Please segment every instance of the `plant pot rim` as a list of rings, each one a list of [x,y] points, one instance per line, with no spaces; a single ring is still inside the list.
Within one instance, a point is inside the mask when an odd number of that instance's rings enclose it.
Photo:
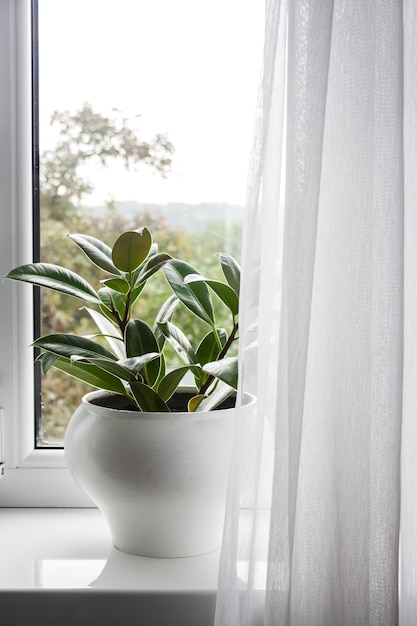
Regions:
[[[168,413],[166,412],[144,412],[127,408],[108,407],[91,401],[97,398],[113,397],[117,394],[104,390],[96,390],[87,393],[82,397],[81,404],[96,408],[104,415],[117,419],[118,416],[129,416],[138,419],[186,419],[186,418],[195,420],[203,417],[205,418],[209,415],[214,419],[223,417],[226,415],[233,417],[235,411],[239,406],[199,412],[177,411]],[[244,396],[245,401],[241,404],[244,408],[254,404],[256,400],[255,396],[245,391]],[[183,392],[187,393],[194,392],[194,387],[180,387],[179,392]]]

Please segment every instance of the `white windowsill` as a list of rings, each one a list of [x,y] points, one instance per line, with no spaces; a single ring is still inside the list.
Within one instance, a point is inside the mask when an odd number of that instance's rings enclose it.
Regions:
[[[213,623],[218,569],[219,551],[197,557],[177,559],[153,559],[125,554],[113,547],[105,520],[97,509],[8,509],[2,508],[0,513],[0,600],[2,623],[12,626],[28,623],[37,625],[84,626],[93,624],[122,626],[134,624],[138,626],[208,626]]]

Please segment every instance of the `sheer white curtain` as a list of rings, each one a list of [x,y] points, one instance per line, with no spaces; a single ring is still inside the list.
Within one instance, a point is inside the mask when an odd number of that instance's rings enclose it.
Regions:
[[[289,626],[417,625],[417,3],[413,0],[267,0],[264,69],[249,183],[244,239],[241,326],[241,389],[256,392],[259,408],[252,424],[237,424],[219,579],[216,626],[274,625]],[[401,559],[401,593],[398,580]]]

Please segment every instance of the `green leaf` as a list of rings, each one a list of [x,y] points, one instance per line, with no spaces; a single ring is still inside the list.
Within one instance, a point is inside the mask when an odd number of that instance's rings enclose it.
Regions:
[[[104,371],[100,368],[91,364],[83,362],[72,362],[68,359],[61,357],[54,362],[53,367],[68,374],[73,377],[96,388],[111,391],[123,395],[128,395],[126,389],[120,379]]]
[[[54,365],[55,361],[59,358],[61,358],[57,355],[52,353],[46,352],[44,352],[37,357],[36,360],[37,361],[41,362],[42,370],[45,375],[53,364]]]
[[[130,382],[135,380],[137,375],[142,368],[153,359],[159,358],[159,353],[151,353],[138,357],[134,357],[117,362],[98,358],[91,358],[85,359],[90,363],[122,379]],[[78,359],[82,357],[75,357]]]
[[[239,307],[239,301],[237,293],[227,284],[220,281],[208,279],[200,275],[195,275],[191,274],[185,278],[184,282],[188,285],[194,283],[203,282],[209,286],[216,294],[220,299],[230,310],[234,316],[238,315]]]
[[[236,391],[233,388],[224,383],[220,382],[210,394],[197,405],[196,412],[205,412],[211,411],[215,409],[220,405],[229,397]]]
[[[166,373],[166,364],[164,355],[160,352],[160,367],[157,380],[155,382],[153,386],[154,389],[157,390],[160,382],[164,377]]]
[[[163,377],[159,383],[158,388],[158,392],[161,397],[166,401],[173,395],[187,372],[194,367],[188,365],[179,367],[171,371]]]
[[[134,288],[131,292],[131,305],[133,305],[144,288],[145,286],[145,282]]]
[[[229,357],[216,361],[207,363],[202,367],[203,371],[217,378],[236,390],[238,383],[238,357]]]
[[[153,331],[159,345],[159,349],[161,352],[165,343],[165,337],[160,328],[158,323],[163,323],[171,321],[174,312],[179,302],[178,298],[174,295],[173,295],[167,299],[157,314],[155,320],[153,327]]]
[[[191,344],[183,332],[176,326],[170,322],[160,323],[158,325],[167,340],[174,348],[182,360],[188,365],[195,364],[197,363],[196,356]]]
[[[70,358],[74,356],[89,358],[100,357],[104,357],[111,360],[117,360],[117,357],[100,344],[82,336],[67,334],[52,334],[39,338],[32,343],[35,346],[63,357]]]
[[[144,266],[148,261],[151,258],[155,256],[158,252],[158,246],[156,243],[152,243],[151,247],[147,256],[144,260],[132,273],[132,277],[131,284],[135,286],[137,279],[139,275],[143,270]]]
[[[217,333],[218,341],[217,339],[215,330],[210,331],[202,340],[199,345],[196,352],[196,361],[202,365],[216,360],[220,352],[221,348],[225,345],[227,337],[226,333],[224,329],[217,329]],[[220,340],[220,346],[218,345]]]
[[[35,263],[23,265],[14,269],[7,274],[6,278],[18,281],[26,282],[32,284],[43,287],[90,302],[95,303],[100,303],[99,296],[87,281],[72,271],[57,265],[46,263]]]
[[[88,363],[123,380],[130,382],[136,379],[135,375],[128,369],[124,367],[118,362],[106,359],[79,357],[77,356],[71,359],[71,363],[82,363],[80,362]]]
[[[159,253],[151,257],[144,265],[135,282],[135,288],[148,280],[148,278],[154,274],[165,265],[169,261],[173,258],[168,254],[163,253]]]
[[[112,259],[115,266],[120,270],[130,273],[134,271],[146,258],[150,251],[152,243],[152,237],[150,231],[145,227],[135,231],[126,231],[119,236],[113,247],[112,254]]]
[[[102,287],[104,288],[99,289],[98,293],[101,303],[110,311],[116,310],[121,318],[124,317],[126,305],[126,299],[124,295],[114,290],[107,287]]]
[[[239,295],[240,289],[240,283],[241,269],[239,265],[235,259],[230,255],[226,253],[220,253],[219,257],[223,273],[228,283],[238,296]]]
[[[100,268],[112,274],[119,275],[119,271],[112,262],[111,252],[111,248],[104,243],[93,237],[81,234],[69,234],[68,236],[76,243],[93,263]]]
[[[131,371],[132,373],[136,375],[149,363],[154,360],[158,360],[158,370],[159,368],[159,360],[161,355],[157,352],[151,352],[140,356],[132,357],[119,361],[120,364]]]
[[[104,280],[100,282],[107,287],[124,295],[128,294],[129,288],[128,282],[123,279],[119,278],[111,278]]]
[[[111,321],[101,313],[88,307],[83,307],[93,319],[101,334],[106,340],[111,349],[120,360],[126,357],[125,349],[122,337],[118,326]]]
[[[100,310],[102,315],[108,319],[111,323],[117,324],[117,319],[115,315],[108,308],[102,304],[98,306]]]
[[[125,333],[125,341],[127,357],[135,357],[150,353],[159,353],[159,347],[156,339],[150,327],[143,320],[131,320],[127,325]],[[144,367],[143,376],[151,387],[155,383],[158,377],[160,365],[159,361],[153,361]]]
[[[162,398],[150,387],[143,383],[139,382],[130,382],[130,387],[136,402],[140,409],[144,412],[170,412],[169,408]]]
[[[198,410],[198,407],[201,403],[207,396],[203,395],[200,394],[195,396],[189,400],[188,405],[188,411],[190,412],[194,412]]]
[[[190,274],[198,274],[198,271],[191,265],[177,259],[173,260],[165,264],[163,270],[168,281],[174,293],[182,303],[198,317],[210,325],[214,326],[214,317],[212,304],[210,294],[208,289],[204,282],[193,283],[189,285],[184,283],[184,278]]]

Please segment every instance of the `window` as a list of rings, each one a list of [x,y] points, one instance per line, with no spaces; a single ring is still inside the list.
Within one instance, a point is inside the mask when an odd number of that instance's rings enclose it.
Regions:
[[[171,174],[162,180],[147,164],[127,172],[116,158],[107,169],[100,167],[98,158],[77,172],[95,190],[72,198],[73,210],[99,219],[116,206],[127,211],[123,201],[140,203],[153,219],[171,203],[177,204],[174,219],[195,223],[196,205],[207,203],[203,229],[212,221],[213,212],[228,203],[240,212],[244,201],[247,165],[258,77],[262,20],[257,0],[200,3],[191,0],[174,3],[160,0],[152,3],[123,0],[118,3],[89,0],[39,0],[39,151],[46,158],[52,155],[58,143],[59,115],[75,115],[88,105],[97,114],[117,118],[114,106],[133,123],[135,114],[139,113],[140,132],[145,140],[163,132],[175,146]],[[1,329],[3,346],[10,359],[0,365],[1,403],[4,407],[7,472],[0,485],[0,505],[29,504],[54,506],[87,503],[67,474],[62,449],[48,449],[48,445],[62,445],[63,423],[55,431],[45,422],[34,426],[32,353],[28,348],[33,338],[31,288],[6,282],[1,287],[10,305],[1,309]],[[27,0],[1,0],[1,75],[3,88],[0,95],[1,155],[2,220],[0,257],[3,275],[12,267],[31,260],[32,249],[31,216],[32,209],[31,2]],[[222,236],[214,248],[225,249],[224,231],[218,231],[212,238]],[[45,161],[40,160],[40,178],[45,190]],[[41,238],[46,249],[47,228],[43,224]],[[35,433],[41,433],[38,442],[42,449],[34,449]],[[50,420],[52,411],[47,407],[42,420]],[[55,110],[58,122],[51,126],[49,122]],[[55,220],[65,228],[70,220]]]

